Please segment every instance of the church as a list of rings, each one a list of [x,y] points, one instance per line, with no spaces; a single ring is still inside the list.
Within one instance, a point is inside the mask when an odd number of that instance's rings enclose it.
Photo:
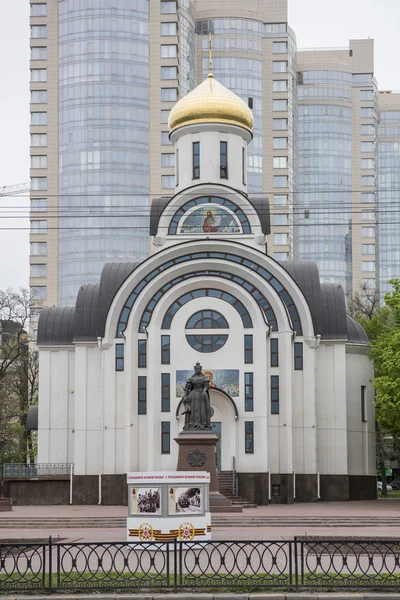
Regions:
[[[40,353],[38,463],[73,463],[75,476],[88,479],[102,475],[112,481],[131,471],[175,471],[179,449],[174,439],[184,427],[183,388],[198,361],[210,383],[211,422],[219,441],[216,456],[218,471],[236,474],[240,495],[259,505],[300,501],[370,499],[376,497],[375,430],[372,381],[374,369],[367,356],[368,340],[362,327],[347,314],[343,289],[340,285],[320,283],[317,266],[310,262],[278,262],[268,255],[267,239],[270,232],[270,211],[267,198],[254,198],[247,193],[247,149],[252,140],[253,112],[241,99],[219,83],[210,72],[207,79],[172,108],[168,123],[176,160],[176,186],[174,196],[153,200],[150,217],[151,256],[140,263],[106,263],[99,282],[80,287],[75,306],[45,308],[40,316],[37,341]]]

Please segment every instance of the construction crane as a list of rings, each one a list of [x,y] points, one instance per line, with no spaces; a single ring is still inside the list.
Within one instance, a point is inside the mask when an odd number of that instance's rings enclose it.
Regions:
[[[28,183],[21,183],[23,184],[19,184],[8,186],[6,186],[0,187],[0,197],[11,196],[13,196],[25,193],[30,191],[30,184]]]

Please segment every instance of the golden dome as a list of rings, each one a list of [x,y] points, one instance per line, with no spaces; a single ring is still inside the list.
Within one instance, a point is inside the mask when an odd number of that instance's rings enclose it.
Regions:
[[[243,100],[231,91],[214,79],[211,72],[206,80],[176,103],[170,112],[168,123],[170,132],[186,125],[190,125],[200,123],[225,123],[238,126],[244,128],[252,133],[254,121],[252,113],[250,109]]]

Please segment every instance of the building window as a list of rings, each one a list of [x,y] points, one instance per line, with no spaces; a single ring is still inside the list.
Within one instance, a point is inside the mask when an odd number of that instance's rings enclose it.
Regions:
[[[188,320],[186,324],[186,329],[229,329],[229,325],[225,318],[217,311],[204,310],[194,313]]]
[[[244,354],[245,364],[252,364],[253,362],[253,335],[245,335],[244,338]]]
[[[360,114],[361,118],[372,118],[373,116],[373,108],[371,107],[367,107],[369,108],[362,107],[360,110]]]
[[[116,371],[124,371],[124,344],[119,343],[115,345],[115,358],[116,362],[115,365]]]
[[[362,227],[362,237],[365,238],[374,238],[375,236],[375,227]]]
[[[138,379],[138,414],[143,415],[147,414],[147,376],[139,376]]]
[[[228,143],[224,141],[220,141],[220,178],[227,179],[228,177],[228,170],[227,149]]]
[[[186,339],[189,345],[197,351],[204,353],[210,353],[215,352],[222,348],[225,344],[228,339],[228,335],[186,335]]]
[[[161,36],[173,36],[177,35],[177,23],[175,22],[167,22],[165,23],[161,23]]]
[[[34,126],[38,126],[47,125],[47,113],[45,112],[31,112],[31,125]]]
[[[373,91],[371,90],[360,90],[360,100],[363,101],[372,101],[373,99]]]
[[[176,1],[165,0],[161,0],[160,11],[161,14],[175,14],[177,11],[177,6]]]
[[[45,69],[31,69],[31,82],[46,82],[47,80],[47,70]]]
[[[275,131],[282,130],[287,130],[288,128],[288,119],[282,118],[283,119],[274,118],[273,121],[273,130],[277,130]]]
[[[278,234],[274,234],[274,245],[287,245],[288,243],[288,234],[286,233],[276,233]]]
[[[171,145],[171,143],[169,137],[169,132],[167,132],[163,131],[162,133],[161,131],[161,145]]]
[[[273,367],[278,367],[279,365],[279,340],[277,339],[274,338],[270,339],[270,366]]]
[[[288,83],[287,80],[283,79],[284,80],[274,80],[273,83],[273,92],[287,92],[288,87]]]
[[[374,186],[374,176],[361,176],[361,185],[364,186]]]
[[[284,150],[288,148],[288,138],[286,137],[274,137],[273,140],[273,149],[276,150]]]
[[[242,181],[243,185],[246,185],[246,173],[247,169],[246,160],[246,152],[245,148],[242,148]]]
[[[375,255],[375,244],[362,244],[362,254],[365,255],[369,255],[367,254],[374,255]]]
[[[286,176],[274,176],[273,180],[273,184],[275,188],[284,188],[288,187],[288,177]]]
[[[30,267],[30,277],[46,277],[47,269],[47,265],[45,264],[31,264]]]
[[[363,142],[362,140],[361,145],[361,152],[375,152],[375,144],[373,141],[369,141]]]
[[[180,185],[179,184],[179,149],[176,149],[176,171],[175,169],[176,177],[176,186]],[[174,158],[175,160],[175,157]]]
[[[45,242],[31,242],[30,247],[30,254],[33,256],[42,256],[47,254],[47,243]]]
[[[254,410],[254,392],[253,377],[253,373],[245,373],[245,411],[249,412]]]
[[[294,345],[294,369],[297,370],[303,370],[303,343],[299,342],[295,342]]]
[[[288,252],[274,252],[274,259],[278,261],[287,261],[289,257],[288,254]]]
[[[245,453],[248,454],[253,454],[254,452],[254,423],[251,421],[245,421]]]
[[[284,206],[288,205],[288,196],[286,195],[274,195],[273,198],[273,205],[276,206]]]
[[[286,214],[275,214],[277,215],[273,215],[273,225],[276,226],[287,226],[288,224],[288,215]]]
[[[161,450],[162,454],[169,454],[170,452],[170,422],[161,422]]]
[[[47,190],[47,177],[31,177],[31,190],[34,191],[43,191]]]
[[[374,203],[375,201],[374,193],[372,192],[364,192],[362,193],[361,194],[361,203]]]
[[[31,146],[34,147],[42,147],[47,146],[47,134],[31,134]]]
[[[366,386],[361,386],[361,418],[362,422],[367,422],[367,415],[366,396]]]
[[[168,80],[177,79],[177,67],[175,66],[162,66],[161,69],[161,79],[164,80]]]
[[[161,364],[170,364],[170,336],[168,335],[162,335],[161,338]]]
[[[161,412],[170,412],[170,373],[161,373],[161,385],[162,389],[161,400]]]
[[[200,178],[200,142],[193,142],[192,147],[193,156],[192,157],[193,175],[193,179],[197,179]]]
[[[162,188],[165,189],[174,189],[175,187],[175,176],[173,175],[162,175],[161,178]]]
[[[47,286],[31,286],[31,298],[34,300],[42,300],[46,299],[47,295]]]
[[[161,58],[176,58],[177,56],[177,47],[174,43],[170,45],[161,45]]]
[[[170,110],[161,110],[161,118],[160,122],[163,124],[167,124],[168,123],[169,113],[170,115]]]
[[[176,88],[161,88],[161,101],[166,102],[176,102],[177,100],[178,93]]]
[[[47,156],[45,155],[31,155],[31,168],[34,169],[40,169],[47,168]]]
[[[31,16],[35,17],[39,17],[46,16],[47,12],[46,11],[47,7],[46,3],[41,3],[37,4],[32,4],[30,5],[31,11]]]
[[[363,261],[362,264],[362,272],[374,272],[375,270],[375,261]]]
[[[278,100],[273,100],[273,111],[287,111],[288,107],[288,101],[285,99],[280,99]]]
[[[287,65],[288,65],[287,61],[273,61],[273,72],[276,73],[283,73],[287,72]]]
[[[34,212],[45,212],[47,209],[47,199],[45,198],[31,198],[31,211]]]
[[[276,169],[284,169],[288,167],[288,157],[284,156],[282,157],[273,157],[273,168]]]
[[[375,219],[375,212],[372,210],[362,210],[361,215],[361,219],[363,220],[370,221],[374,221]]]
[[[272,46],[273,50],[273,54],[278,54],[287,53],[287,42],[273,42]]]
[[[36,104],[47,103],[47,91],[45,90],[32,90],[31,93],[31,102],[32,104]]]
[[[147,340],[143,339],[139,339],[138,342],[138,367],[141,368],[146,368],[147,366]]]
[[[175,167],[175,154],[173,153],[165,153],[161,154],[161,165],[162,167],[171,168]]]
[[[30,37],[34,39],[43,38],[47,38],[47,26],[45,25],[32,25],[30,28],[31,33]]]
[[[362,158],[361,161],[361,169],[374,169],[374,159],[372,158]]]
[[[374,126],[371,124],[367,124],[369,125],[361,125],[361,135],[374,135]]]
[[[30,59],[33,60],[46,60],[47,58],[47,47],[32,47],[30,48],[31,52]]]
[[[34,234],[46,234],[47,232],[47,220],[31,220],[31,233]]]
[[[279,376],[275,375],[271,376],[271,414],[278,415],[279,413]]]

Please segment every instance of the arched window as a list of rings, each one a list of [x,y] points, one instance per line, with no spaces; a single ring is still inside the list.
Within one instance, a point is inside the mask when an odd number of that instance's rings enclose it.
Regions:
[[[207,310],[203,310],[196,313],[190,317],[186,324],[186,329],[218,329],[222,328],[227,329],[229,328],[228,322],[226,320],[221,314],[216,311]]]
[[[186,335],[186,339],[190,346],[199,352],[205,353],[209,353],[217,351],[223,347],[228,339],[228,335]]]

